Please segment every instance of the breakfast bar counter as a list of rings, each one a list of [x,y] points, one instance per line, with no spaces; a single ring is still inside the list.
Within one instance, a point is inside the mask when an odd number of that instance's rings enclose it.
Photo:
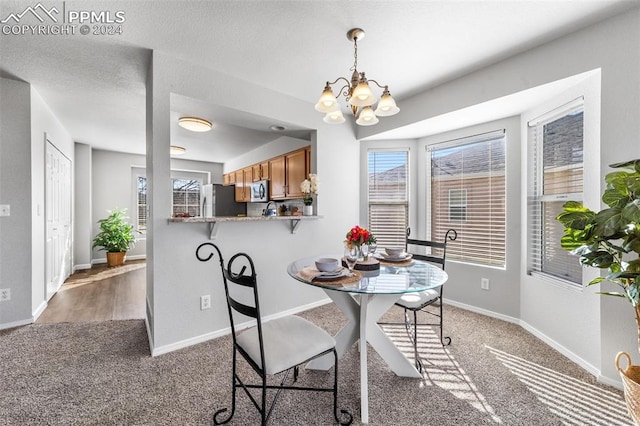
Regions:
[[[209,223],[209,238],[212,240],[216,238],[217,230],[220,222],[252,222],[259,221],[263,222],[278,221],[291,221],[291,233],[294,234],[299,226],[301,221],[306,220],[313,220],[322,219],[323,216],[312,215],[308,216],[301,215],[295,216],[290,215],[288,216],[225,216],[203,217],[182,217],[168,218],[169,222],[176,223]]]

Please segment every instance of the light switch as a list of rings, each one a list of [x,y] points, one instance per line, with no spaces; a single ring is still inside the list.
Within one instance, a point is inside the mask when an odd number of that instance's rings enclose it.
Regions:
[[[0,216],[10,216],[10,205],[0,205]]]

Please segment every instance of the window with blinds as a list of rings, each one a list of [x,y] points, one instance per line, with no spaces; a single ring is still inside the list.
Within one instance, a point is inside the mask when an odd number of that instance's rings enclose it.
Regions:
[[[564,233],[564,228],[555,218],[561,213],[563,204],[568,200],[583,201],[583,114],[582,99],[578,99],[570,104],[529,123],[529,175],[530,179],[528,205],[529,247],[528,260],[530,272],[546,274],[582,286],[582,269],[577,256],[570,253],[561,248],[560,241]]]
[[[505,267],[506,249],[506,225],[505,132],[502,130],[485,134],[429,146],[427,150],[430,158],[431,218],[431,240],[442,241],[448,229],[456,229],[458,236],[457,240],[447,243],[447,257],[468,263],[500,267]]]
[[[368,229],[376,236],[379,247],[404,247],[406,243],[406,230],[408,226],[408,150],[393,151],[369,150],[368,155]]]

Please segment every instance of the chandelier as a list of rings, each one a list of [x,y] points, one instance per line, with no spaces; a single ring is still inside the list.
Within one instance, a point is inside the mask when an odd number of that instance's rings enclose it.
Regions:
[[[346,83],[338,92],[338,96],[342,95],[349,104],[353,114],[356,118],[356,124],[364,126],[374,125],[379,122],[378,117],[396,115],[400,110],[388,90],[388,86],[380,84],[376,81],[365,77],[365,73],[357,71],[357,41],[362,39],[366,33],[358,27],[347,31],[347,38],[354,43],[354,64],[350,69],[352,73],[351,80],[341,76],[332,82],[327,81],[319,101],[315,105],[316,110],[326,114],[322,121],[331,124],[337,124],[345,122],[341,108],[332,90],[332,86],[340,82]],[[383,90],[381,98],[377,100],[368,83],[373,83]],[[372,106],[377,102],[375,111]]]

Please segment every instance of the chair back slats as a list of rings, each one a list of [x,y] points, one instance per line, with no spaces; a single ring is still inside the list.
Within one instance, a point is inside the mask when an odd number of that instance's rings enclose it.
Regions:
[[[253,318],[258,318],[258,310],[254,307],[247,305],[237,301],[231,297],[229,297],[228,301],[231,307],[237,312],[243,315]]]
[[[255,287],[256,283],[256,278],[254,274],[254,276],[248,275],[243,275],[245,268],[244,265],[242,269],[238,274],[231,273],[229,269],[224,269],[224,275],[227,280],[232,282],[232,283],[247,287]]]
[[[457,232],[453,229],[449,229],[446,233],[443,242],[424,240],[413,239],[407,238],[406,242],[407,248],[407,252],[411,253],[414,259],[416,259],[440,265],[443,270],[445,269],[447,241],[454,241],[457,237]],[[430,253],[419,253],[409,247],[411,246],[427,247],[433,249]]]

